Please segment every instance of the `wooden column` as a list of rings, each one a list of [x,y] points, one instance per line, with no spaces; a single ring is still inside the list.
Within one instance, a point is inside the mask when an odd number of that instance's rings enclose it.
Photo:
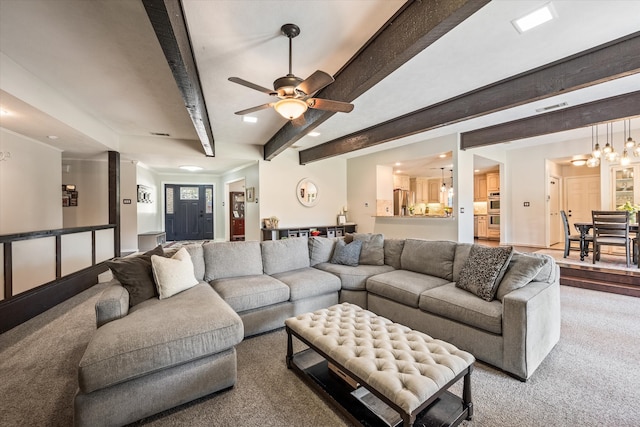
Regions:
[[[114,234],[114,256],[118,257],[121,256],[121,225],[120,196],[120,152],[110,151],[108,153],[108,171],[109,215],[109,224],[115,225]]]

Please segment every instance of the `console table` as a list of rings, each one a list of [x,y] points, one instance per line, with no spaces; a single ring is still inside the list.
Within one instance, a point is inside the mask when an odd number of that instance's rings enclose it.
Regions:
[[[166,243],[166,232],[158,231],[152,231],[154,232],[149,232],[138,234],[138,251],[146,251],[152,249],[158,245]]]
[[[343,225],[319,226],[313,226],[295,227],[270,229],[262,228],[262,236],[263,240],[278,240],[283,238],[296,237],[308,237],[312,235],[310,232],[316,230],[320,232],[319,236],[326,237],[338,237],[343,236],[347,233],[355,233],[357,229],[357,225],[353,223],[348,223]]]

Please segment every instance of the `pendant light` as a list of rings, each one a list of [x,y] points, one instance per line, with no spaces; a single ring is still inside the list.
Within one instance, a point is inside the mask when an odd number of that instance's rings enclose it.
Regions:
[[[593,158],[598,159],[602,156],[602,152],[599,144],[598,137],[598,127],[596,124],[595,128],[596,140],[595,147],[593,148],[592,155]],[[592,127],[592,146],[593,144],[593,125]]]
[[[592,143],[592,154],[590,158],[588,159],[586,163],[587,167],[595,167],[599,166],[600,162],[598,157],[597,158],[595,154],[596,152],[596,147],[598,151],[598,156],[600,155],[599,146],[596,141],[596,145],[594,148],[594,126],[592,126],[592,137],[591,135]]]
[[[606,153],[605,156],[608,161],[611,162],[617,161],[619,157],[619,153],[615,152],[613,137],[613,123],[607,123],[607,142],[603,151]],[[609,138],[609,132],[611,135],[611,143],[610,145]],[[609,148],[607,151],[607,146]]]
[[[441,190],[442,193],[446,192],[446,185],[444,179],[444,167],[442,167],[441,170],[442,181]]]

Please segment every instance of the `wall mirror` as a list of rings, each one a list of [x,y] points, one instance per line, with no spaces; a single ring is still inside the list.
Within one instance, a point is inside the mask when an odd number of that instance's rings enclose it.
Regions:
[[[314,182],[307,178],[303,178],[298,184],[296,190],[296,194],[299,201],[302,205],[309,207],[316,205],[318,198],[318,187]]]

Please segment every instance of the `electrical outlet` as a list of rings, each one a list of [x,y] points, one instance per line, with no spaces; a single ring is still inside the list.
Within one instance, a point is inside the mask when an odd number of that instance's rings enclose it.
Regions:
[[[524,207],[530,207],[530,202],[524,202]]]
[[[365,202],[364,205],[365,208],[368,208],[369,206],[368,202]]]

